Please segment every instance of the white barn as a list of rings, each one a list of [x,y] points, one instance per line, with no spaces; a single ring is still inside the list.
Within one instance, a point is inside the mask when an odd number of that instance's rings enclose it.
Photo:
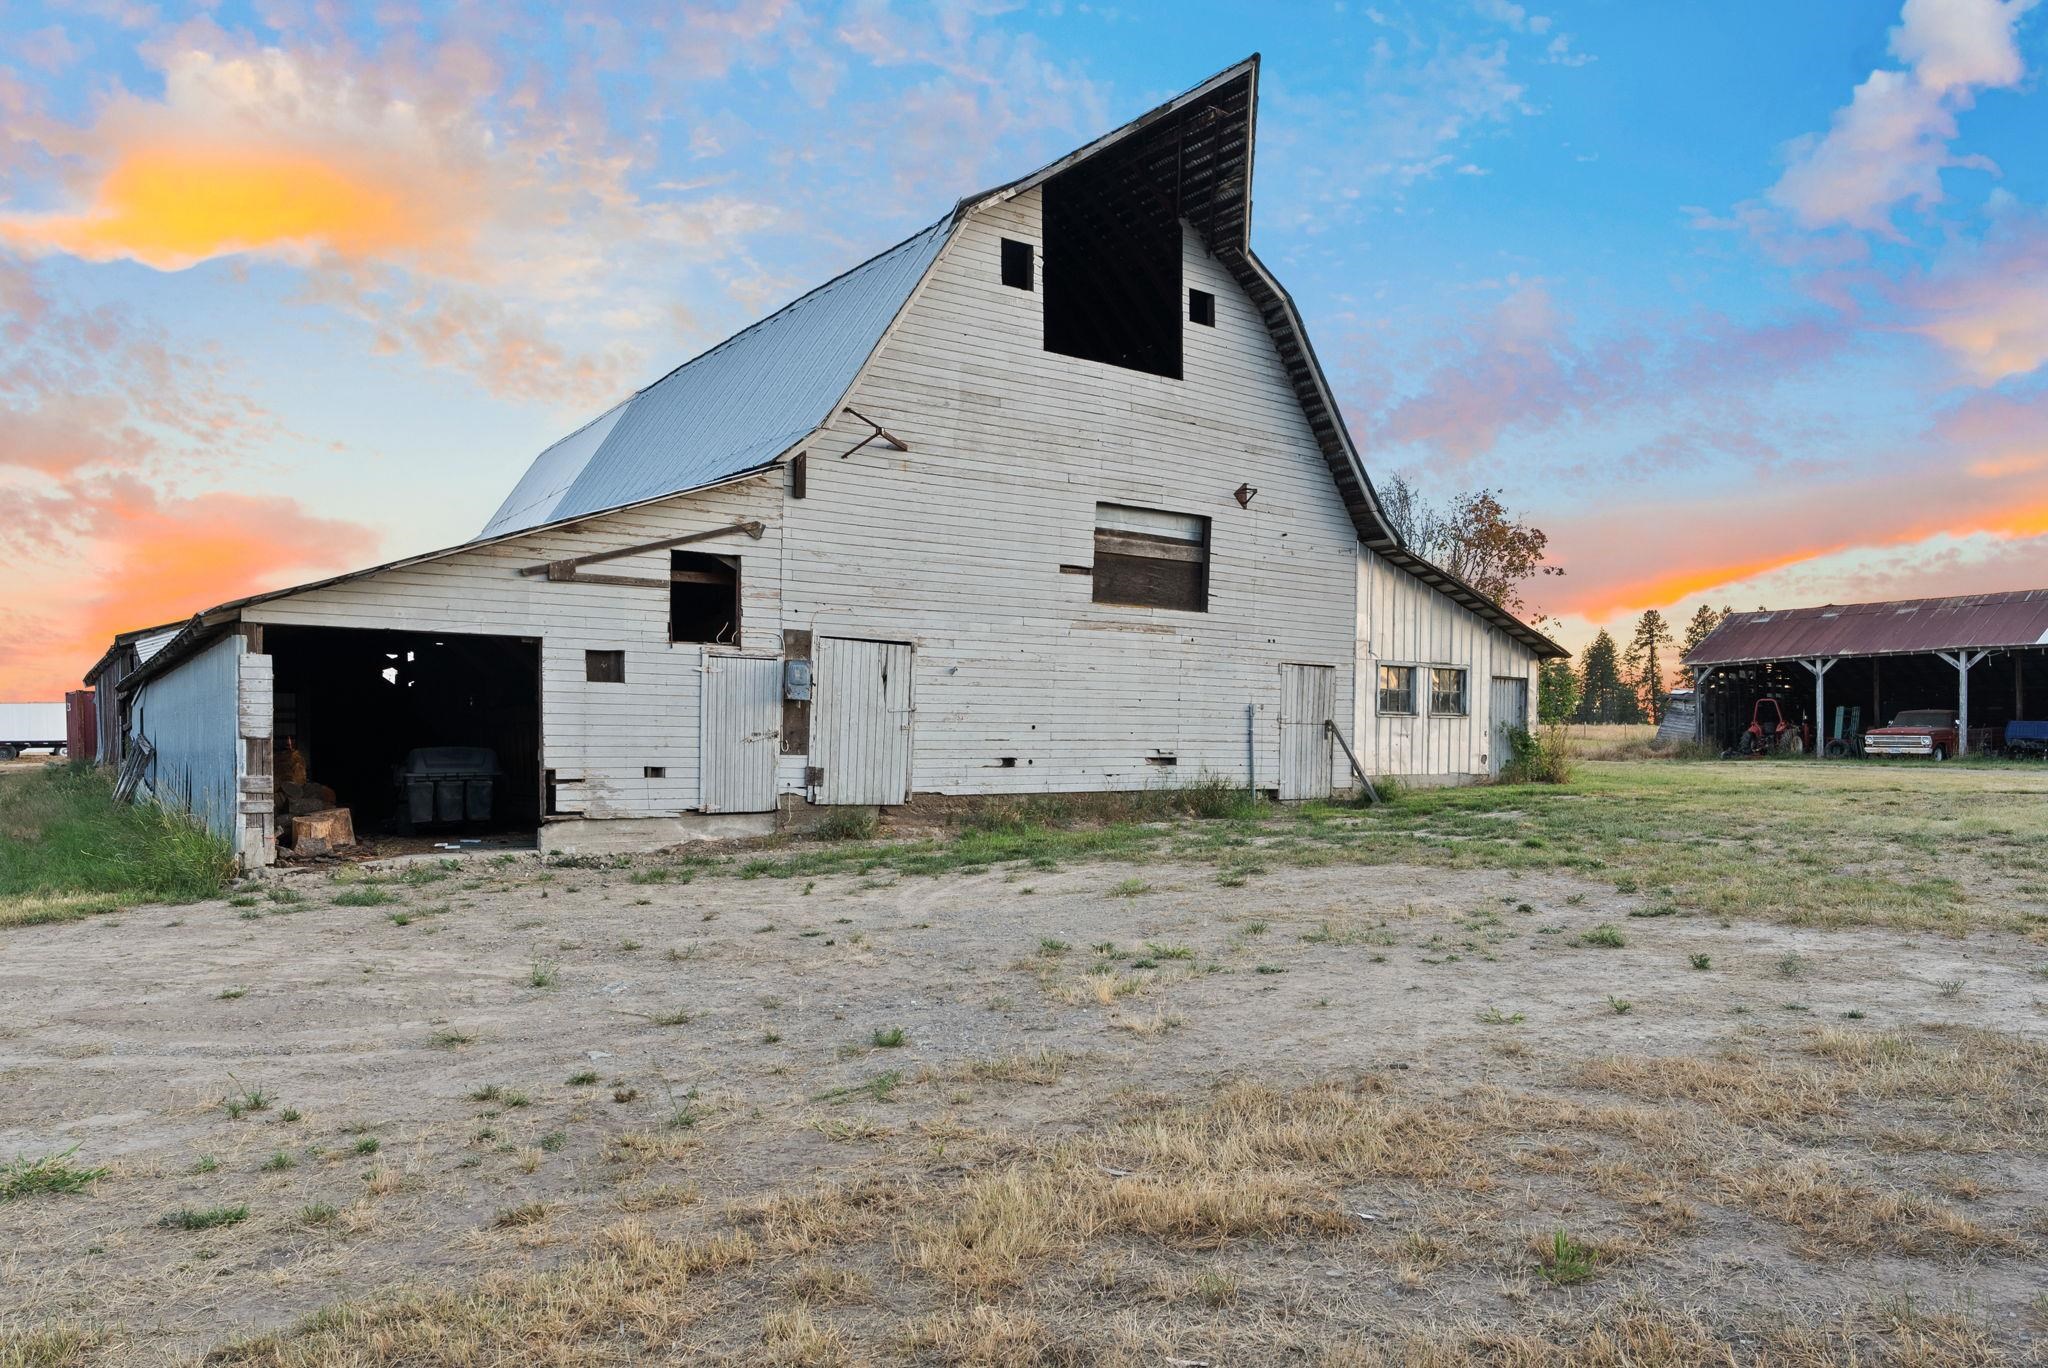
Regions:
[[[1217,775],[1297,800],[1353,784],[1341,737],[1369,775],[1460,782],[1498,770],[1501,726],[1529,716],[1538,660],[1562,650],[1483,596],[1405,550],[1383,515],[1290,299],[1248,247],[1258,59],[1253,58],[1029,176],[960,202],[945,218],[668,374],[541,453],[473,542],[203,611],[118,685],[130,735],[149,740],[152,788],[201,810],[253,864],[275,857],[272,753],[288,741],[368,830],[395,807],[393,770],[415,746],[489,747],[499,768],[493,821],[556,849],[650,849],[700,835],[773,829],[813,805],[899,805],[917,796],[1129,789]]]

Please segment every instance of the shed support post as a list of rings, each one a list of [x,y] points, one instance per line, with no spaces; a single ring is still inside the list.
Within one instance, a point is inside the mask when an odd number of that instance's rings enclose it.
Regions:
[[[1706,704],[1708,683],[1715,671],[1715,667],[1701,667],[1695,670],[1694,685],[1695,715],[1695,743],[1704,744],[1706,739]]]
[[[1814,681],[1814,754],[1817,758],[1825,755],[1828,740],[1825,710],[1824,680],[1826,673],[1834,667],[1840,658],[1815,658],[1799,660],[1800,664],[1812,673]]]
[[[1961,756],[1969,752],[1969,671],[1991,653],[1987,650],[1974,651],[1960,650],[1953,653],[1936,652],[1937,656],[1957,669],[1959,677],[1957,744],[1956,755]]]

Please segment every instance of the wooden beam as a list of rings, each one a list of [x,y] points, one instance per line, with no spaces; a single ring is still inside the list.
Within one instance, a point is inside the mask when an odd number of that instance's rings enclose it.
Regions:
[[[545,577],[552,580],[567,579],[566,573],[581,566],[643,553],[662,550],[742,532],[752,539],[760,540],[766,527],[760,521],[742,521],[722,527],[671,538],[524,567],[517,572],[523,577]],[[602,582],[587,578],[584,582]]]

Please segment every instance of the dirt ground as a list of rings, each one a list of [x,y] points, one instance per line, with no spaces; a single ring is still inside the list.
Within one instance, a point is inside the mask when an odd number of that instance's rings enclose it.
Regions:
[[[53,1154],[110,1170],[82,1192],[0,1201],[0,1362],[174,1362],[291,1326],[323,1306],[417,1290],[481,1288],[528,1316],[534,1302],[501,1280],[566,1266],[627,1239],[745,1241],[729,1268],[692,1272],[689,1310],[661,1323],[662,1357],[781,1361],[1357,1362],[1427,1335],[1505,1360],[1517,1335],[1585,1361],[1658,1361],[1586,1348],[1589,1325],[1676,1325],[1706,1360],[2036,1362],[2048,1348],[2048,948],[2004,930],[1958,936],[1717,921],[1572,874],[1383,866],[1277,867],[1246,882],[1179,860],[907,876],[723,877],[654,861],[593,869],[501,854],[391,866],[383,883],[306,870],[252,883],[234,899],[0,932],[0,1158]],[[496,1362],[492,1325],[409,1356],[372,1333],[319,1362]],[[542,1363],[629,1361],[557,1320],[516,1330]],[[1041,1182],[1052,1211],[994,1217],[997,1177],[1021,1204]],[[1267,1205],[1240,1218],[1204,1206],[1255,1190]],[[289,1338],[246,1359],[288,1361]]]

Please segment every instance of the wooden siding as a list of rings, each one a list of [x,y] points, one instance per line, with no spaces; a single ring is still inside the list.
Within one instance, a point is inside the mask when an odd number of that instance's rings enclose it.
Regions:
[[[1495,676],[1527,678],[1532,710],[1536,691],[1535,656],[1525,645],[1363,548],[1358,554],[1358,671],[1361,682],[1356,713],[1359,760],[1369,773],[1410,778],[1473,778],[1486,776],[1492,768],[1492,682]],[[1414,714],[1379,714],[1377,679],[1380,664],[1416,666]],[[1466,669],[1464,717],[1431,714],[1429,670],[1433,665]]]
[[[916,792],[991,793],[1134,788],[1216,775],[1246,781],[1246,705],[1255,708],[1256,773],[1269,788],[1279,772],[1282,664],[1330,665],[1333,716],[1357,731],[1362,761],[1372,773],[1483,775],[1490,675],[1533,671],[1529,652],[1417,581],[1361,552],[1353,525],[1263,321],[1233,276],[1184,233],[1183,284],[1215,295],[1215,327],[1185,322],[1184,380],[1175,381],[1043,351],[1039,295],[1000,284],[1000,239],[1040,242],[1038,195],[1033,191],[986,208],[963,225],[872,360],[847,402],[908,442],[907,453],[870,442],[867,424],[842,412],[808,446],[806,498],[789,498],[784,471],[251,606],[247,622],[501,634],[540,640],[545,767],[555,771],[562,811],[604,817],[671,817],[699,806],[704,647],[667,641],[667,596],[661,588],[524,579],[518,568],[756,519],[767,525],[760,541],[734,534],[698,548],[740,561],[744,651],[777,651],[786,633],[914,644],[913,784]],[[1089,575],[1099,502],[1155,509],[1210,520],[1208,612],[1094,604]],[[1402,724],[1373,718],[1372,668],[1380,659],[1465,664],[1473,717]],[[607,576],[667,580],[666,550],[594,565]],[[585,650],[623,650],[625,683],[593,685],[584,678]],[[802,793],[811,754],[779,756],[776,790]],[[1258,491],[1244,508],[1231,495],[1241,484]]]
[[[1262,320],[1233,278],[1184,233],[1183,284],[1216,295],[1216,327],[1185,323],[1184,379],[1177,381],[1043,351],[1040,295],[1000,284],[1000,239],[1043,245],[1034,191],[988,208],[965,223],[866,371],[849,403],[908,442],[907,454],[872,446],[837,460],[867,429],[843,415],[811,450],[807,499],[786,506],[785,625],[829,636],[912,640],[916,645],[915,789],[962,793],[1135,788],[1210,774],[1246,779],[1245,706],[1258,707],[1259,773],[1268,785],[1278,771],[1280,663],[1334,665],[1338,717],[1351,715],[1356,535]],[[1092,563],[1098,502],[1208,517],[1211,531],[1208,612],[1094,604],[1089,576],[1060,569]],[[1247,509],[1231,497],[1241,483],[1259,490]]]

